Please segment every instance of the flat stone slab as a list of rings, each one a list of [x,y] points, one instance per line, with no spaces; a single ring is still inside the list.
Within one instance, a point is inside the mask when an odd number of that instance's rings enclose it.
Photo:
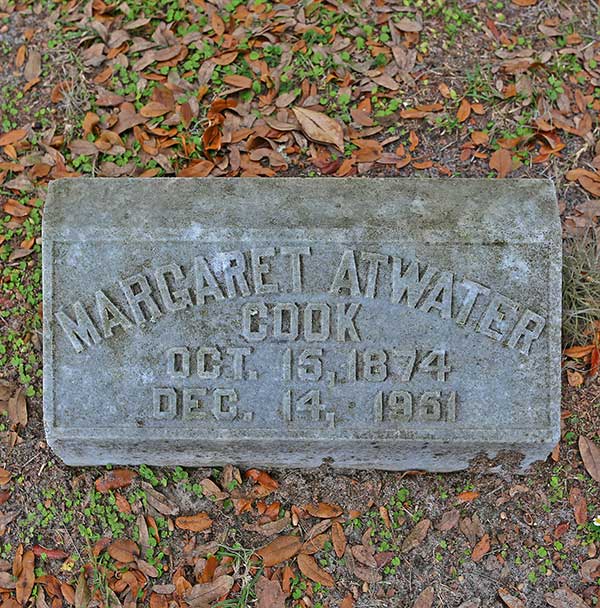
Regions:
[[[70,179],[51,182],[43,223],[44,346],[44,416],[48,443],[67,464],[237,465],[311,467],[327,462],[336,467],[449,471],[466,467],[474,456],[512,449],[524,455],[524,464],[547,456],[559,439],[561,275],[561,233],[553,184],[544,180],[415,179]]]

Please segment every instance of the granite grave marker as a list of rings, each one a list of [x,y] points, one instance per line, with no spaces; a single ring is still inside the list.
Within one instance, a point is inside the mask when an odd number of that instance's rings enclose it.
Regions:
[[[329,179],[126,179],[67,179],[51,183],[43,224],[44,342],[44,415],[48,443],[67,464],[239,465],[306,467],[328,462],[337,467],[448,470],[463,469],[476,454],[516,449],[527,463],[547,456],[559,438],[561,263],[560,228],[553,186],[543,180]]]

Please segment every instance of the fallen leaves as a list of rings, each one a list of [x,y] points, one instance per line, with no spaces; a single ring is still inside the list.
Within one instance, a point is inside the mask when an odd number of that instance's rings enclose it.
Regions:
[[[342,509],[339,506],[321,502],[316,505],[309,504],[303,508],[312,516],[318,518],[326,519],[333,518],[338,516],[342,513]]]
[[[280,584],[277,580],[269,579],[265,576],[261,576],[256,585],[257,608],[285,608],[285,601],[289,594],[283,591]]]
[[[489,162],[490,168],[496,170],[499,178],[505,178],[512,170],[512,155],[510,151],[503,148],[501,148],[492,153]]]
[[[126,563],[133,562],[140,553],[140,550],[137,544],[130,540],[121,539],[113,542],[108,546],[107,551],[112,558],[119,562]]]
[[[479,562],[489,551],[491,547],[490,539],[489,534],[486,533],[475,546],[473,550],[471,555],[471,559],[475,562]]]
[[[338,522],[333,522],[331,530],[332,542],[337,558],[342,558],[346,549],[347,541],[342,525]]]
[[[401,550],[405,553],[411,551],[421,544],[425,538],[429,530],[431,523],[430,519],[423,519],[416,524],[404,540],[401,546]]]
[[[296,106],[291,108],[303,131],[308,138],[316,142],[332,144],[340,151],[344,152],[344,136],[342,126],[335,120],[323,113]]]
[[[441,519],[436,526],[437,530],[444,532],[449,530],[453,528],[458,524],[460,517],[460,513],[457,509],[454,509],[444,512]]]
[[[20,128],[7,132],[0,136],[0,147],[14,144],[24,139],[27,135],[27,130]]]
[[[600,482],[600,447],[590,439],[582,435],[579,438],[579,449],[585,467],[590,476],[597,482]]]
[[[209,529],[212,525],[213,521],[206,512],[201,512],[190,516],[181,516],[176,518],[175,525],[182,530],[197,532],[201,532]]]
[[[586,602],[579,596],[575,594],[572,590],[567,587],[562,587],[551,593],[546,593],[544,598],[547,603],[554,608],[589,608]]]
[[[297,558],[297,563],[300,570],[307,578],[326,587],[334,587],[334,582],[333,577],[327,572],[317,565],[316,561],[311,555],[301,554]]]
[[[513,595],[506,589],[501,588],[498,590],[498,594],[505,605],[509,608],[526,608],[525,603],[518,598]]]
[[[232,588],[235,581],[232,576],[224,574],[214,579],[213,581],[194,585],[185,596],[186,603],[192,608],[208,608],[216,601],[223,597],[226,597]]]
[[[471,105],[469,101],[465,98],[463,98],[457,112],[456,117],[459,123],[465,122],[469,117],[471,113]]]
[[[97,491],[101,493],[106,493],[112,490],[119,489],[129,486],[133,479],[138,475],[135,471],[128,469],[115,469],[106,472],[103,476],[96,480],[95,485]]]
[[[414,603],[413,608],[430,608],[433,604],[434,595],[434,591],[433,587],[429,586],[421,592]]]
[[[288,560],[297,555],[301,549],[303,544],[299,537],[290,535],[284,535],[277,538],[257,551],[257,555],[262,558],[265,567],[271,567]]]
[[[25,605],[31,595],[35,581],[34,565],[35,557],[34,552],[30,550],[23,552],[18,571],[12,573],[17,577],[16,586],[16,599],[19,604]],[[17,559],[14,564],[18,564]],[[20,549],[22,552],[22,545]]]

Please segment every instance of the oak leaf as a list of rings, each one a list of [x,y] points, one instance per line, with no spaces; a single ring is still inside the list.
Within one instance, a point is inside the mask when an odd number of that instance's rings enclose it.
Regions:
[[[330,574],[318,566],[315,559],[312,556],[300,554],[297,559],[298,566],[303,575],[311,580],[318,583],[326,587],[334,587],[334,579]]]
[[[277,538],[270,543],[260,549],[256,553],[263,559],[264,567],[270,567],[283,562],[293,557],[299,553],[303,543],[297,536],[285,535]]]
[[[547,603],[554,608],[588,608],[588,606],[584,600],[567,587],[562,587],[551,593],[546,593],[544,598]]]
[[[489,163],[490,168],[496,170],[499,178],[505,178],[512,170],[512,155],[508,149],[501,148],[492,153]]]
[[[311,516],[323,519],[333,518],[339,516],[342,512],[341,507],[327,503],[319,502],[318,505],[309,504],[304,507],[305,509]]]
[[[470,502],[474,500],[480,496],[480,493],[476,491],[466,491],[461,493],[457,496],[457,500],[460,502]]]
[[[96,480],[95,485],[97,491],[104,494],[111,490],[123,488],[129,486],[134,478],[137,476],[137,472],[127,469],[115,469],[105,473],[104,475]]]
[[[596,443],[584,436],[579,436],[579,449],[585,467],[590,476],[597,482],[600,482],[600,448]]]
[[[256,585],[257,608],[285,608],[285,601],[289,594],[283,591],[280,584],[277,580],[269,580],[266,576],[261,576]]]
[[[206,512],[201,512],[190,516],[181,516],[176,518],[175,524],[178,528],[195,532],[201,532],[211,527],[213,522]]]
[[[208,608],[218,599],[227,595],[233,586],[234,582],[234,577],[227,575],[221,575],[211,582],[198,584],[194,585],[185,596],[186,603],[192,608]]]
[[[180,171],[177,175],[177,177],[204,177],[208,176],[213,169],[214,165],[211,161],[207,160],[201,160],[189,165]]]
[[[301,126],[302,130],[307,137],[315,142],[332,144],[342,152],[344,151],[344,140],[343,129],[339,122],[323,113],[296,106],[291,108]]]
[[[525,603],[518,598],[510,594],[508,590],[503,588],[498,589],[498,594],[505,605],[509,608],[526,608]]]
[[[491,547],[490,538],[487,532],[475,546],[472,553],[471,557],[474,562],[479,562],[489,551]]]
[[[432,586],[429,586],[420,593],[415,602],[413,608],[431,608],[433,603],[434,595],[434,590]]]
[[[401,547],[401,552],[409,552],[421,544],[427,535],[431,522],[429,519],[423,519],[414,526],[414,527],[404,540]]]
[[[436,526],[437,530],[444,532],[449,530],[453,528],[458,524],[460,517],[460,513],[456,508],[451,510],[447,511],[443,514],[441,519]]]
[[[107,550],[110,556],[117,561],[127,563],[134,561],[136,557],[140,555],[140,550],[136,543],[130,540],[123,539],[112,542],[109,546]]]
[[[331,532],[333,546],[337,557],[340,558],[343,556],[346,548],[347,541],[342,525],[338,522],[333,522]]]
[[[469,101],[465,98],[463,98],[457,112],[456,117],[459,123],[465,122],[469,117],[471,113],[471,105]]]
[[[21,568],[16,584],[16,599],[21,605],[25,605],[31,594],[35,581],[34,565],[35,557],[33,551],[29,550],[24,552],[22,557]]]
[[[26,129],[15,129],[0,136],[0,146],[4,146],[16,143],[26,137],[27,133]]]

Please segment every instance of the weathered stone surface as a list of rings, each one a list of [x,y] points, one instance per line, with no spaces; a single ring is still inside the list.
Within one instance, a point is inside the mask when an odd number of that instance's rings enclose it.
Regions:
[[[560,231],[553,185],[541,180],[291,179],[70,179],[52,183],[44,217],[44,411],[48,443],[68,464],[134,463],[195,465],[316,466],[325,461],[339,467],[451,470],[463,467],[477,454],[517,449],[527,462],[547,456],[559,437],[561,265]]]

